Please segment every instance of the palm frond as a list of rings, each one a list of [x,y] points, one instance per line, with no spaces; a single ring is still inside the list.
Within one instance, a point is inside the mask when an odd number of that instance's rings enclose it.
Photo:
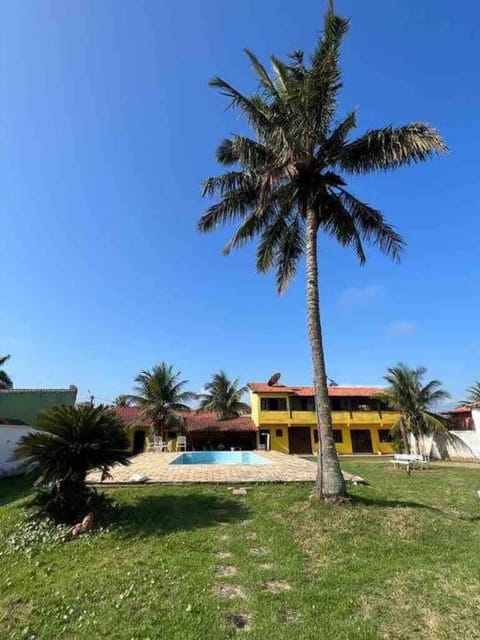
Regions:
[[[303,255],[305,248],[305,242],[303,230],[303,221],[298,214],[288,226],[278,245],[277,254],[275,261],[276,267],[276,273],[277,291],[282,294],[287,288],[290,282],[295,275],[299,259]]]
[[[212,87],[219,89],[220,93],[230,99],[230,104],[233,108],[237,108],[245,114],[252,126],[261,128],[269,126],[270,122],[269,120],[268,105],[264,102],[258,99],[258,95],[250,98],[244,95],[229,83],[219,77],[213,77],[208,84]]]
[[[344,189],[340,188],[338,196],[352,218],[360,237],[371,245],[376,246],[383,253],[391,257],[393,260],[398,261],[405,246],[405,241],[392,226],[387,223],[380,211],[374,209],[367,204],[362,202]]]
[[[225,194],[219,202],[210,206],[205,213],[200,219],[197,228],[201,232],[208,232],[221,226],[244,216],[252,210],[257,204],[259,196],[258,190],[251,188],[233,190]]]
[[[344,147],[339,163],[342,168],[348,172],[360,174],[375,171],[386,171],[414,163],[426,161],[436,154],[449,150],[437,130],[422,122],[418,122],[398,127],[389,126],[381,129],[371,130]]]
[[[265,68],[260,62],[256,56],[253,52],[246,48],[245,47],[244,51],[250,61],[259,81],[261,88],[265,91],[267,96],[271,98],[278,98],[278,92],[276,87]]]

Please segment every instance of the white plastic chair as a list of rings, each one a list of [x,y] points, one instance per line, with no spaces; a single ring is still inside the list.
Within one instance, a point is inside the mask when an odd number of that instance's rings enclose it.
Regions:
[[[163,440],[161,436],[153,436],[153,451],[163,451],[164,445],[164,444]]]
[[[187,446],[186,437],[187,436],[182,435],[178,435],[176,441],[176,450],[179,451],[181,450],[186,451]]]

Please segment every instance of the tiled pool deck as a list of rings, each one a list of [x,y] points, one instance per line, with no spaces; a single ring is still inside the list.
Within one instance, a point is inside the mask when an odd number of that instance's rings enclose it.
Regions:
[[[229,465],[215,464],[173,465],[169,464],[179,453],[147,452],[133,457],[128,467],[116,466],[111,471],[112,477],[103,482],[102,485],[127,483],[129,478],[135,474],[144,474],[149,477],[149,484],[154,483],[225,483],[250,482],[295,482],[314,481],[316,474],[316,464],[293,455],[289,455],[276,452],[255,452],[266,459],[272,464],[258,465]],[[89,475],[88,481],[92,483],[100,483],[100,473],[96,472]]]

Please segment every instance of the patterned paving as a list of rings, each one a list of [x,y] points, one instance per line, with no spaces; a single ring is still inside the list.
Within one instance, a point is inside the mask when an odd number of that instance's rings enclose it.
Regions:
[[[133,457],[128,467],[116,466],[111,471],[112,478],[107,479],[103,484],[113,484],[126,483],[131,476],[137,474],[145,474],[149,479],[149,483],[225,483],[250,482],[293,482],[314,481],[316,474],[316,465],[310,461],[291,455],[270,451],[272,452],[255,452],[268,460],[270,464],[260,465],[171,465],[169,464],[179,453],[146,452]],[[94,483],[100,483],[100,473],[89,474],[88,481]]]

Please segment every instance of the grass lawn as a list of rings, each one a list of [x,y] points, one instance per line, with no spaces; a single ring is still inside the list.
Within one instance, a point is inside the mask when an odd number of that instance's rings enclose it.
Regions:
[[[476,469],[445,466],[407,476],[404,472],[391,470],[388,461],[342,460],[343,469],[363,476],[371,485],[351,488],[352,504],[338,507],[309,504],[310,484],[253,485],[246,499],[235,499],[224,486],[156,486],[109,490],[120,504],[120,521],[112,529],[69,543],[34,543],[21,550],[15,545],[22,504],[29,487],[20,479],[0,481],[0,638],[71,639],[114,638],[120,640],[221,639],[244,636],[253,639],[312,638],[324,640],[480,638],[480,503],[475,493],[480,487],[480,474]],[[251,627],[238,631],[232,623],[236,614],[244,614]],[[235,575],[219,577],[215,575],[229,566]],[[232,599],[224,597],[231,586]]]

